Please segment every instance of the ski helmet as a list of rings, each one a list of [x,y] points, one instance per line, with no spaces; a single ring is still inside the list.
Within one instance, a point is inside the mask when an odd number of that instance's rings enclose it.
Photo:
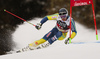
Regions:
[[[61,16],[62,15],[66,15],[67,18],[68,14],[68,10],[64,8],[61,8],[59,11],[59,15]]]

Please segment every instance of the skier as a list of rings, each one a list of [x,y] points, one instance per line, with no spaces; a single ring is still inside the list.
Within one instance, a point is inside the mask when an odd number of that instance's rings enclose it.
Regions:
[[[42,26],[46,21],[51,20],[57,20],[56,25],[54,28],[45,35],[44,36],[44,37],[39,40],[36,41],[28,45],[29,46],[22,49],[18,51],[22,52],[20,51],[25,51],[29,49],[29,50],[33,49],[32,50],[46,47],[50,45],[57,40],[62,40],[66,38],[70,25],[70,17],[68,15],[68,10],[64,8],[62,8],[58,11],[60,12],[52,15],[45,16],[40,22],[41,23],[37,23],[36,27],[35,25],[36,29],[40,30]],[[73,39],[76,35],[77,33],[74,20],[73,19],[72,17],[71,19],[71,32],[72,30],[71,39]],[[65,40],[65,44],[67,44],[69,42],[69,38]]]

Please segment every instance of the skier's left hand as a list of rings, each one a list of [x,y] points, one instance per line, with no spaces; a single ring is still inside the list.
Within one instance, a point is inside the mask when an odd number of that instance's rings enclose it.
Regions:
[[[40,23],[36,23],[38,24],[34,27],[39,30],[40,28],[41,30],[42,24]]]
[[[70,38],[66,39],[64,43],[67,44],[69,44],[69,39]]]

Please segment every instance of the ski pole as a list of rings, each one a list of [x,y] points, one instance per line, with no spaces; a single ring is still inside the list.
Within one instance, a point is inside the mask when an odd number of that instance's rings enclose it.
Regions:
[[[29,22],[28,22],[24,19],[10,12],[5,9],[4,10],[4,11],[20,19],[34,26],[37,26],[33,24]]]

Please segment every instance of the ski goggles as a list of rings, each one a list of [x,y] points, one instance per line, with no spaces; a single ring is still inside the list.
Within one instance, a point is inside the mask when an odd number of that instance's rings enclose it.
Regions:
[[[66,13],[65,15],[60,15],[61,18],[66,18],[67,17]]]

